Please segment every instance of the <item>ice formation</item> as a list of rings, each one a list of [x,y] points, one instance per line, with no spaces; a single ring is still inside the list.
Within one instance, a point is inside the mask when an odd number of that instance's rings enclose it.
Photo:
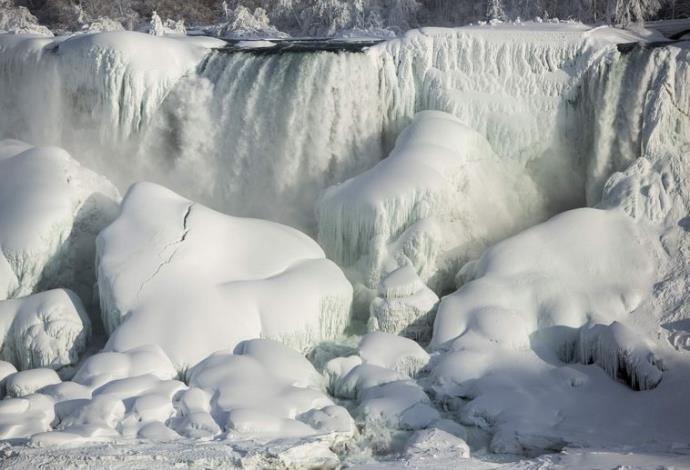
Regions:
[[[445,110],[485,137],[497,155],[529,169],[549,197],[550,213],[581,204],[587,164],[595,134],[599,136],[601,161],[609,158],[609,112],[595,120],[587,111],[601,98],[598,94],[609,82],[592,91],[582,83],[601,61],[624,67],[630,61],[652,63],[657,52],[639,52],[640,58],[619,54],[616,43],[640,40],[638,36],[605,28],[593,30],[583,25],[542,25],[538,27],[500,26],[492,28],[423,29],[359,52],[278,54],[231,53],[216,49],[226,43],[206,38],[154,37],[136,33],[116,32],[52,40],[0,35],[0,80],[8,85],[0,90],[0,102],[7,113],[0,117],[0,135],[62,146],[94,170],[109,176],[123,190],[134,181],[145,179],[162,183],[196,200],[235,215],[260,217],[287,223],[314,232],[313,204],[322,190],[368,169],[388,153],[395,137],[420,110]],[[643,106],[641,94],[624,95],[630,107]],[[611,65],[601,65],[601,76],[604,81]],[[670,64],[676,58],[659,57]]]
[[[338,453],[362,444],[375,453],[400,452],[414,466],[438,457],[456,462],[474,448],[528,454],[562,450],[564,446],[635,446],[672,452],[686,447],[690,367],[683,351],[690,341],[688,240],[690,200],[686,153],[690,143],[687,48],[680,44],[632,45],[643,38],[633,33],[573,24],[499,25],[453,29],[427,28],[359,51],[286,53],[275,50],[232,52],[216,39],[151,36],[125,32],[46,38],[0,34],[0,136],[65,147],[83,164],[108,176],[123,189],[139,179],[164,184],[140,183],[130,188],[117,220],[98,237],[98,289],[108,341],[106,349],[87,358],[69,381],[61,381],[52,366],[73,363],[81,344],[80,308],[69,309],[53,343],[54,324],[31,324],[29,336],[12,334],[8,345],[32,359],[12,358],[23,372],[1,361],[0,439],[29,439],[34,448],[127,439],[155,442],[152,452],[186,449],[190,439],[205,459],[216,441],[238,451],[229,459],[251,467],[339,465]],[[111,186],[55,150],[6,140],[0,146],[0,288],[11,298],[54,287],[74,288],[88,304],[93,273],[70,262],[92,258],[89,250],[66,256],[63,245],[79,230],[80,246],[90,246],[118,198]],[[357,308],[370,315],[371,333],[333,345],[348,324],[353,291],[341,268],[355,285]],[[52,291],[0,303],[10,318],[43,319],[29,303],[67,291]],[[317,233],[325,249],[290,227],[238,216],[259,216]],[[81,223],[83,200],[100,191],[105,196]],[[21,349],[15,340],[39,338],[41,349]],[[429,351],[399,334],[425,343],[434,325]],[[21,244],[29,233],[41,241],[27,248]],[[302,354],[315,346],[312,366]],[[232,214],[227,216],[192,201]]]
[[[401,267],[413,266],[423,280],[442,290],[451,285],[459,264],[477,256],[483,247],[529,225],[543,216],[541,195],[527,172],[517,164],[501,160],[482,136],[448,113],[427,111],[417,115],[411,125],[399,136],[392,154],[372,169],[328,190],[318,207],[319,240],[329,254],[343,266],[352,267],[354,280],[371,289],[377,288],[383,277]]]
[[[56,369],[76,364],[80,355],[86,348],[91,332],[91,324],[82,303],[74,293],[66,290],[57,289],[18,299],[0,301],[0,359],[10,362],[20,370],[45,367]]]
[[[120,217],[99,235],[97,259],[98,283],[104,325],[110,337],[106,346],[107,350],[122,351],[148,344],[160,345],[179,370],[192,366],[215,351],[233,346],[244,340],[256,338],[278,339],[304,352],[321,341],[337,338],[349,323],[352,288],[338,267],[325,258],[323,251],[312,239],[294,229],[267,221],[238,218],[222,214],[190,201],[160,186],[150,183],[141,183],[133,186],[124,198]]]
[[[640,336],[620,322],[614,322],[609,325],[587,325],[581,328],[577,339],[564,359],[589,364],[595,363],[603,368],[612,378],[627,382],[634,390],[647,390],[656,387],[662,379],[663,375],[662,368],[659,360],[655,358],[651,342]]]
[[[0,299],[16,298],[46,289],[62,287],[73,289],[85,303],[90,303],[95,276],[93,269],[96,236],[100,230],[113,220],[117,212],[118,192],[105,178],[84,168],[65,151],[54,147],[34,147],[18,141],[5,140],[0,143]]]

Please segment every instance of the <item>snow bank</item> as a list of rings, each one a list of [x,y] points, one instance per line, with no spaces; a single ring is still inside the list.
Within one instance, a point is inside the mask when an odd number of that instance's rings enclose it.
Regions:
[[[352,289],[338,267],[326,258],[318,245],[302,233],[288,227],[265,221],[227,216],[185,199],[162,187],[148,183],[133,185],[124,200],[120,217],[98,237],[98,282],[104,326],[111,335],[106,348],[117,352],[148,344],[158,344],[168,355],[179,371],[193,365],[214,351],[233,346],[244,340],[261,337],[277,339],[304,351],[321,341],[336,338],[348,324]]]
[[[85,302],[90,302],[94,279],[93,264],[96,234],[115,218],[119,196],[117,191],[106,179],[84,168],[61,149],[50,147],[33,147],[18,141],[6,140],[0,142],[0,282],[0,299],[13,298],[56,287],[72,288]]]
[[[76,364],[80,355],[86,348],[91,332],[91,324],[80,300],[75,294],[67,290],[57,289],[14,300],[0,301],[0,358],[13,364],[20,369],[28,369],[44,367],[56,369]]]

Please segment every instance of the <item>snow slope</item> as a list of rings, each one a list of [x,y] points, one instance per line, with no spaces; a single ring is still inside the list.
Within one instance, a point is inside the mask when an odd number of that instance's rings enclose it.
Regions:
[[[216,350],[231,348],[242,340],[262,337],[280,340],[304,352],[321,341],[337,338],[349,323],[352,288],[338,267],[325,257],[320,247],[305,235],[292,228],[261,220],[237,218],[216,212],[152,183],[140,183],[133,186],[124,197],[120,217],[98,236],[97,272],[103,322],[110,335],[106,349],[122,351],[151,343],[158,345],[168,354],[179,371],[192,366]]]

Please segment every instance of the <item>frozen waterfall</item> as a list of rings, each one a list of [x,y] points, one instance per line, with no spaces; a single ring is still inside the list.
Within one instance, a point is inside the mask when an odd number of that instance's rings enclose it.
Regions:
[[[186,196],[233,215],[263,217],[315,232],[314,204],[324,189],[369,169],[392,149],[396,136],[418,111],[429,109],[449,112],[486,137],[496,154],[526,167],[550,202],[549,214],[596,200],[607,175],[626,166],[631,155],[641,155],[648,147],[688,141],[687,96],[687,63],[676,59],[687,51],[668,47],[620,52],[617,45],[640,40],[630,33],[574,24],[568,27],[543,25],[544,31],[514,29],[510,34],[493,34],[485,28],[423,29],[361,51],[266,53],[225,49],[225,42],[203,38],[155,38],[136,33],[112,33],[55,38],[0,35],[0,137],[62,146],[90,168],[107,176],[124,190],[134,181],[145,179],[164,184]],[[614,132],[624,124],[630,126],[630,135],[620,136]]]

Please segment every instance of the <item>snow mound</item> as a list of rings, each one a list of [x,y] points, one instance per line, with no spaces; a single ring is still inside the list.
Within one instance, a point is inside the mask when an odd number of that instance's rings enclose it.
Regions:
[[[46,367],[57,369],[76,364],[80,355],[86,348],[91,331],[90,322],[79,298],[73,293],[67,290],[57,289],[14,300],[0,301],[0,358],[14,364],[19,370]]]
[[[302,437],[331,432],[352,433],[355,428],[346,410],[336,406],[324,392],[321,383],[312,384],[316,372],[308,361],[277,341],[261,340],[241,345],[237,354],[227,351],[221,351],[213,354],[192,368],[188,373],[189,385],[199,391],[195,392],[196,397],[184,397],[184,416],[177,425],[177,429],[191,426],[189,420],[204,416],[212,416],[222,428],[234,435],[252,436],[265,439],[279,437]],[[207,404],[205,397],[211,397],[209,408]]]
[[[589,320],[610,322],[619,319],[635,309],[651,292],[656,268],[653,256],[655,248],[649,241],[649,233],[622,212],[585,208],[566,212],[500,243],[487,250],[480,259],[465,266],[461,274],[469,282],[456,292],[444,298],[439,307],[434,327],[432,346],[460,349],[462,343],[475,341],[477,337],[509,348],[520,349],[529,347],[529,335],[538,330],[557,325],[579,327]]]
[[[494,452],[527,453],[561,450],[564,446],[639,445],[650,442],[667,443],[682,439],[689,418],[678,392],[690,386],[687,374],[689,363],[664,342],[664,329],[677,332],[686,327],[687,262],[682,254],[687,251],[686,220],[688,208],[687,160],[680,152],[663,152],[636,159],[629,168],[613,175],[605,185],[600,209],[589,208],[569,211],[491,247],[476,261],[467,264],[457,278],[465,283],[457,292],[442,299],[434,327],[433,347],[440,349],[428,382],[436,398],[464,424],[478,427],[492,434],[489,448]],[[664,424],[651,428],[645,424],[651,421]],[[596,436],[582,430],[597,428]]]
[[[351,401],[354,419],[362,429],[362,440],[376,453],[388,453],[402,450],[400,446],[412,431],[426,428],[441,421],[441,417],[422,387],[407,375],[415,373],[429,361],[429,355],[412,340],[379,332],[367,334],[360,343],[359,356],[338,357],[330,360],[325,366],[325,372],[329,378],[331,392],[338,398]]]
[[[364,336],[360,342],[359,347],[359,355],[364,363],[391,369],[413,378],[418,372],[426,366],[430,358],[429,354],[415,342],[409,339],[395,335],[378,332],[374,332]]]
[[[461,264],[477,256],[485,246],[529,225],[543,216],[541,197],[530,177],[518,164],[498,157],[484,138],[452,115],[434,111],[425,111],[417,115],[410,126],[399,136],[391,154],[372,169],[328,190],[318,205],[319,240],[326,252],[341,265],[349,268],[354,284],[375,290],[386,275],[401,267],[412,265],[423,281],[440,291],[452,286],[455,273]]]
[[[54,147],[33,147],[18,141],[2,140],[0,147],[0,299],[13,298],[56,287],[70,288],[87,302],[91,299],[94,280],[93,261],[95,253],[95,236],[116,216],[119,198],[117,190],[104,178],[84,168],[65,151]]]
[[[265,221],[227,216],[190,201],[162,187],[149,183],[133,185],[124,199],[120,217],[98,236],[97,268],[103,323],[111,335],[106,348],[115,351],[123,351],[150,343],[159,345],[168,355],[178,370],[191,366],[215,351],[234,346],[244,340],[262,337],[276,339],[303,351],[322,341],[337,337],[348,324],[352,288],[338,267],[328,260],[315,242],[292,228]]]
[[[73,378],[74,382],[86,385],[92,388],[96,388],[114,380],[150,374],[162,380],[172,379],[177,376],[177,372],[167,356],[158,345],[146,345],[123,352],[102,352],[89,357],[82,364]]]
[[[60,378],[54,370],[46,368],[36,368],[17,372],[5,378],[5,387],[6,397],[16,397],[21,398],[36,392],[44,387],[57,384],[61,382]]]
[[[0,401],[0,439],[20,438],[47,431],[54,419],[53,402],[49,397],[41,394],[33,394],[20,398],[11,398]]]
[[[405,454],[407,458],[412,460],[431,456],[435,458],[440,458],[440,456],[447,456],[457,458],[466,458],[470,457],[470,448],[464,440],[439,428],[430,428],[417,431],[412,435],[406,444]]]

